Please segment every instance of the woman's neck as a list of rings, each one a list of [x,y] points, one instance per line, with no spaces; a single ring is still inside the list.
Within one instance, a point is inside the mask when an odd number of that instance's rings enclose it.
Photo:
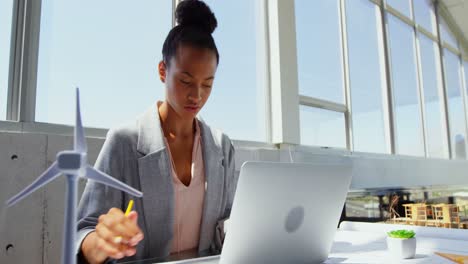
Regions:
[[[165,101],[158,106],[158,110],[161,122],[161,126],[163,130],[165,137],[172,140],[177,139],[189,138],[193,137],[194,131],[194,119],[189,120],[180,118],[180,117],[173,109],[167,101]]]

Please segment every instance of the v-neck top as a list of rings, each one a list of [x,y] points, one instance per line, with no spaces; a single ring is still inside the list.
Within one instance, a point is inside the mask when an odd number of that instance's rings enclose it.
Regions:
[[[173,228],[174,232],[173,238],[171,244],[170,254],[181,252],[185,250],[196,249],[198,248],[199,241],[205,191],[205,175],[202,151],[202,146],[201,142],[200,129],[197,118],[195,121],[195,132],[192,153],[191,176],[191,180],[188,186],[181,182],[176,172],[172,156],[167,139],[163,137],[171,160],[171,168],[174,190],[175,209],[174,214],[175,219]]]

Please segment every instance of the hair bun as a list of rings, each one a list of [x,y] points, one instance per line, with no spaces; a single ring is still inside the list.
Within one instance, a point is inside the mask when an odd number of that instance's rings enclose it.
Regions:
[[[208,6],[204,2],[197,0],[185,0],[180,2],[177,6],[175,13],[175,17],[178,24],[182,26],[189,26],[198,27],[208,32],[212,34],[217,26],[217,21],[214,14]]]

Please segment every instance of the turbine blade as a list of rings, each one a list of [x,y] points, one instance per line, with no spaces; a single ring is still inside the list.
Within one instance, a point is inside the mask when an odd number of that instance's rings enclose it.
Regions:
[[[112,177],[102,172],[97,170],[90,166],[88,166],[86,172],[86,178],[94,180],[101,183],[112,187],[128,193],[136,197],[142,197],[143,193]]]
[[[7,206],[11,206],[15,204],[36,190],[45,185],[59,176],[60,176],[60,170],[58,169],[57,162],[54,162],[49,168],[32,183],[17,194],[9,199],[6,203],[7,203]]]
[[[87,152],[87,147],[82,124],[80,109],[79,89],[77,86],[76,91],[76,120],[74,132],[74,150],[83,153]]]

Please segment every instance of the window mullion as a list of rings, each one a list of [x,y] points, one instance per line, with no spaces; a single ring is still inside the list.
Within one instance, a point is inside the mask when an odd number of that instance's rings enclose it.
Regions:
[[[7,120],[26,122],[35,122],[35,116],[36,92],[38,63],[39,39],[41,12],[41,0],[32,1],[22,0],[14,1],[14,6],[11,47],[10,60],[10,69],[8,86],[9,86],[7,110]]]
[[[447,90],[446,83],[446,78],[444,60],[444,52],[442,43],[441,30],[441,24],[439,12],[439,5],[438,1],[434,1],[434,10],[436,19],[438,42],[440,62],[440,75],[442,80],[443,100],[444,110],[444,114],[446,126],[447,144],[449,159],[453,157],[452,153],[451,138],[451,132],[450,134],[451,125],[449,121],[448,104]]]
[[[416,24],[412,27],[413,31],[414,40],[413,42],[415,54],[416,69],[417,79],[417,87],[419,98],[419,102],[420,102],[419,106],[421,119],[421,124],[424,148],[425,157],[429,157],[428,144],[428,139],[427,134],[425,105],[423,79],[422,75],[421,54],[419,42],[419,37],[417,28]],[[411,2],[412,17],[415,17],[413,3]]]
[[[388,135],[387,139],[389,152],[392,154],[396,154],[396,141],[397,139],[395,134],[394,113],[392,85],[390,54],[390,51],[388,39],[388,30],[387,15],[385,10],[386,2],[383,0],[379,6],[381,15],[381,19],[380,23],[381,27],[381,37],[380,41],[382,41],[381,46],[383,46],[383,54],[384,66],[385,78],[386,82],[385,84],[384,95],[386,95],[386,101],[384,101],[385,110],[387,111],[386,115],[387,135]]]
[[[300,144],[299,102],[298,87],[297,53],[295,23],[295,16],[294,1],[273,0],[267,1],[268,7],[268,24],[269,38],[270,72],[271,102],[272,130],[272,143],[279,144],[283,143],[288,144]]]
[[[351,99],[350,83],[349,70],[349,62],[348,51],[347,41],[348,43],[347,34],[346,11],[346,7],[345,0],[340,0],[340,30],[342,53],[342,60],[344,79],[344,84],[345,104],[346,108],[345,117],[346,140],[347,148],[348,150],[352,151],[354,150],[353,129],[352,108]]]

